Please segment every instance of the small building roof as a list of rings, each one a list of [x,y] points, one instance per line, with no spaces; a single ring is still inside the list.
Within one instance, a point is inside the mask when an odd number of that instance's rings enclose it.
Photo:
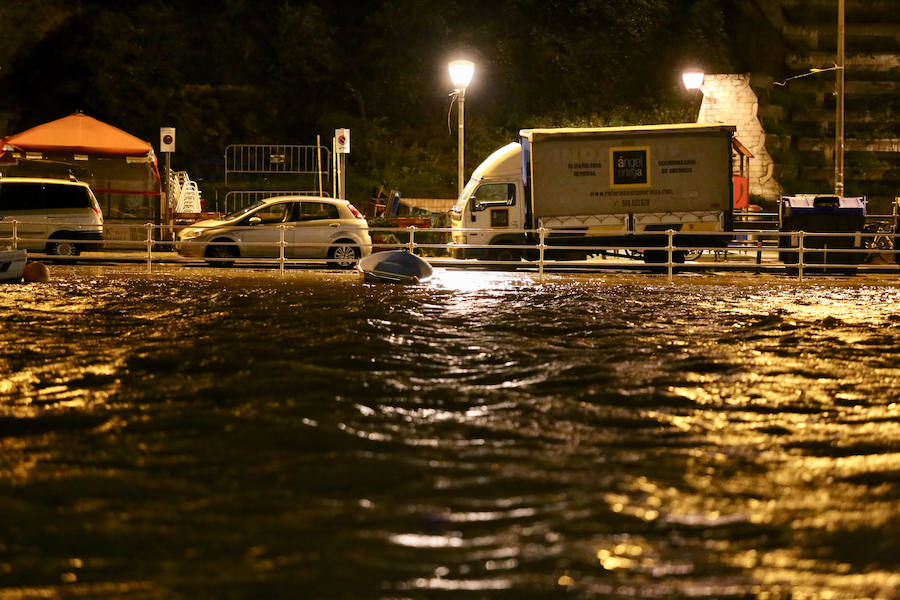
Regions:
[[[25,131],[3,138],[3,150],[11,148],[16,150],[50,152],[68,152],[86,154],[100,154],[118,156],[146,155],[152,151],[152,145],[120,129],[79,112],[77,112],[62,118],[39,125]]]

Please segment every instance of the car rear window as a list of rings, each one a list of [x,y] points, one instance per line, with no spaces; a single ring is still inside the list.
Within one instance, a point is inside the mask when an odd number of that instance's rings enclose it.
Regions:
[[[90,208],[90,201],[85,187],[73,185],[45,184],[45,200],[46,208],[51,209],[86,208]]]
[[[0,214],[7,211],[44,209],[42,189],[42,183],[0,183]]]

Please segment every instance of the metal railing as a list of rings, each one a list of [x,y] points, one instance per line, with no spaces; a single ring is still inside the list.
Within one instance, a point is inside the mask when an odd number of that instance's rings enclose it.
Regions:
[[[893,232],[834,232],[774,231],[770,229],[743,230],[726,245],[720,244],[722,232],[683,234],[673,230],[658,233],[652,244],[645,241],[634,245],[582,243],[576,238],[552,238],[550,228],[510,230],[504,232],[531,236],[531,242],[498,246],[485,243],[460,244],[446,242],[451,233],[497,233],[489,229],[420,228],[410,227],[371,227],[368,232],[377,238],[370,244],[344,243],[340,245],[357,248],[363,256],[373,250],[406,249],[439,266],[458,267],[485,266],[515,268],[536,268],[541,277],[548,268],[597,270],[633,268],[666,273],[671,280],[675,273],[705,270],[723,271],[746,270],[788,273],[802,279],[811,272],[859,272],[872,271],[899,273],[897,237]],[[185,246],[202,244],[203,249],[194,256],[178,254],[179,245],[170,241],[160,241],[158,233],[164,227],[150,223],[139,226],[107,223],[105,229],[122,228],[143,230],[143,240],[107,240],[85,239],[79,235],[46,237],[29,233],[29,226],[46,226],[46,222],[0,221],[0,246],[21,247],[45,256],[48,243],[72,243],[89,255],[49,256],[58,259],[103,262],[145,263],[149,273],[155,264],[220,264],[277,265],[282,274],[288,266],[335,263],[337,259],[327,254],[334,241],[298,241],[293,239],[293,232],[333,234],[335,230],[329,226],[307,226],[277,225],[274,239],[259,242],[219,241],[182,242]],[[206,256],[206,249],[227,245],[239,249],[236,256]],[[650,263],[607,259],[644,256],[648,250],[656,253],[658,261]],[[481,260],[458,259],[446,255],[460,252],[482,254]],[[242,256],[241,250],[250,246],[266,256],[254,257]],[[556,258],[560,253],[582,253],[586,258],[572,259]],[[493,254],[502,249],[507,258],[499,258]],[[706,252],[713,260],[697,260]],[[258,225],[233,230],[258,230]],[[395,239],[378,239],[391,234]],[[71,223],[70,228],[74,230],[80,225]],[[55,222],[54,227],[67,227]]]
[[[756,212],[734,211],[733,216],[736,231],[742,231],[745,227],[749,226],[753,229],[778,229],[780,222],[778,212]],[[891,224],[896,222],[898,215],[890,214],[868,214],[866,217],[866,224],[872,226]]]

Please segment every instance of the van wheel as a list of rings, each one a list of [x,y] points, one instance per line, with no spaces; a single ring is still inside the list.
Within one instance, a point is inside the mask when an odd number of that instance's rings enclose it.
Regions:
[[[50,241],[47,245],[46,250],[47,254],[65,257],[75,257],[80,255],[80,248],[75,243],[67,241]]]
[[[218,245],[208,245],[205,252],[205,257],[218,260],[209,261],[210,266],[217,267],[230,267],[234,265],[234,259],[239,257],[239,251],[237,247],[233,245],[225,245],[225,242],[231,244],[232,240],[221,238],[212,241]]]
[[[350,269],[356,264],[360,256],[360,250],[352,240],[338,240],[335,245],[330,247],[328,253],[328,258],[332,260],[327,264],[333,268]]]

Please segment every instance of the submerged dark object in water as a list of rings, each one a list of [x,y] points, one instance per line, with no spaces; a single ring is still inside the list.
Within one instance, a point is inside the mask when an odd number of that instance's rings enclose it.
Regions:
[[[17,282],[22,280],[27,258],[27,254],[25,250],[11,249],[0,249],[0,281],[6,281]]]
[[[366,280],[373,281],[396,283],[415,283],[427,280],[434,273],[429,263],[421,258],[409,252],[398,250],[374,253],[360,260],[357,265],[357,269],[363,273]]]

